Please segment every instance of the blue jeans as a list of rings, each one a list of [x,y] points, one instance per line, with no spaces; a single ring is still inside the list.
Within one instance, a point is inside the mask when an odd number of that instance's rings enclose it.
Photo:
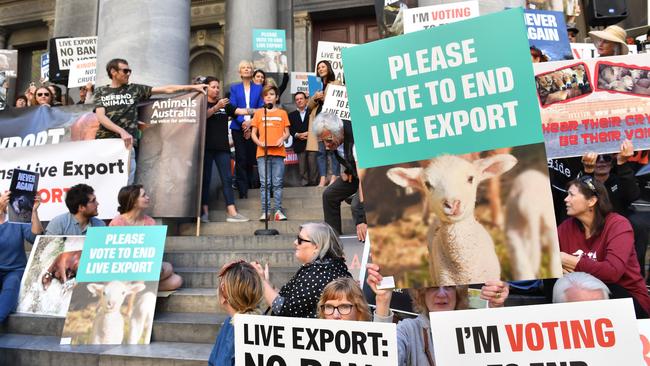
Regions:
[[[332,174],[336,176],[340,176],[340,165],[335,156],[335,152],[333,151],[326,150],[323,142],[319,142],[319,149],[317,157],[317,163],[319,174],[322,178],[327,176],[327,161],[329,158],[332,168]]]
[[[231,167],[230,162],[231,158],[230,153],[226,151],[206,150],[204,154],[203,171],[202,197],[201,201],[202,205],[208,205],[210,194],[210,186],[213,161],[216,163],[217,168],[222,184],[223,193],[226,205],[234,205],[234,194],[231,182],[232,178],[231,173]]]
[[[3,322],[7,319],[8,315],[16,309],[19,293],[21,280],[24,270],[20,269],[21,270],[4,271],[0,271],[0,280],[1,284],[0,297],[0,322]]]
[[[273,196],[275,203],[275,211],[282,209],[282,199],[283,179],[285,167],[284,164],[284,157],[278,156],[268,156],[268,168],[269,177],[265,173],[265,158],[261,157],[257,158],[261,187],[260,186],[261,200],[261,209],[263,214],[266,207],[270,213],[270,203],[267,197],[267,185],[272,183]]]

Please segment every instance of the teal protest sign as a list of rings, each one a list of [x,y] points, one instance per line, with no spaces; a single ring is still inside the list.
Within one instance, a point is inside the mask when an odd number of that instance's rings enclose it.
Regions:
[[[539,125],[540,119],[526,29],[522,9],[511,9],[505,11],[343,50],[343,61],[345,66],[351,116],[359,167],[372,167],[431,158],[443,154],[460,154],[491,149],[531,144],[543,141]]]
[[[160,277],[160,271],[164,249],[167,226],[116,226],[114,227],[92,227],[88,229],[83,251],[80,259],[77,277],[77,282],[139,281],[158,281]]]
[[[285,30],[279,29],[253,29],[253,51],[286,51],[286,43]]]

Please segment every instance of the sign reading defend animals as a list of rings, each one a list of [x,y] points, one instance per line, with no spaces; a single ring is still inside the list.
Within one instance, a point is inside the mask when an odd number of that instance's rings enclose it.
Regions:
[[[482,283],[490,279],[519,280],[561,276],[556,228],[532,69],[522,9],[512,9],[501,12],[375,42],[343,50],[349,101],[359,166],[367,169],[362,182],[370,234],[372,261],[379,264],[383,275],[394,275],[396,287],[418,287]]]

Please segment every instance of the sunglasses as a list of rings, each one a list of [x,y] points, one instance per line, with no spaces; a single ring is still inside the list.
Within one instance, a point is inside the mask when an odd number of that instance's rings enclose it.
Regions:
[[[597,195],[597,191],[595,186],[593,177],[587,175],[579,178],[578,181],[579,181],[588,187],[594,194],[595,195]]]
[[[332,315],[336,309],[338,311],[340,315],[346,315],[350,314],[352,309],[355,305],[347,304],[342,304],[338,306],[329,305],[325,304],[326,305],[321,305],[321,309],[324,314],[327,315]]]
[[[310,240],[309,240],[302,238],[298,235],[297,234],[296,238],[298,245],[300,245],[304,243],[304,242],[311,243],[313,242]]]
[[[122,68],[124,69],[120,69],[118,70],[122,72],[122,73],[126,75],[126,74],[130,74],[132,73],[132,69],[126,68]]]
[[[228,263],[222,267],[218,275],[218,277],[222,277],[230,270],[236,266],[247,262],[241,259],[239,260],[233,261],[229,263]]]
[[[38,97],[42,97],[44,96],[49,97],[50,95],[50,93],[38,93],[36,94]]]
[[[597,160],[601,160],[607,163],[611,162],[613,159],[612,155],[606,154],[602,155],[599,155],[597,159]]]

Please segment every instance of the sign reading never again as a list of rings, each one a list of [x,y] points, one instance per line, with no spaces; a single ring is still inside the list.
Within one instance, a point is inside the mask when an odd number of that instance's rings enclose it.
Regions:
[[[509,146],[533,144],[543,141],[538,124],[540,120],[534,86],[533,74],[522,9],[512,9],[460,22],[375,42],[343,50],[351,115],[359,166],[365,168],[431,158],[445,153],[460,154]]]

